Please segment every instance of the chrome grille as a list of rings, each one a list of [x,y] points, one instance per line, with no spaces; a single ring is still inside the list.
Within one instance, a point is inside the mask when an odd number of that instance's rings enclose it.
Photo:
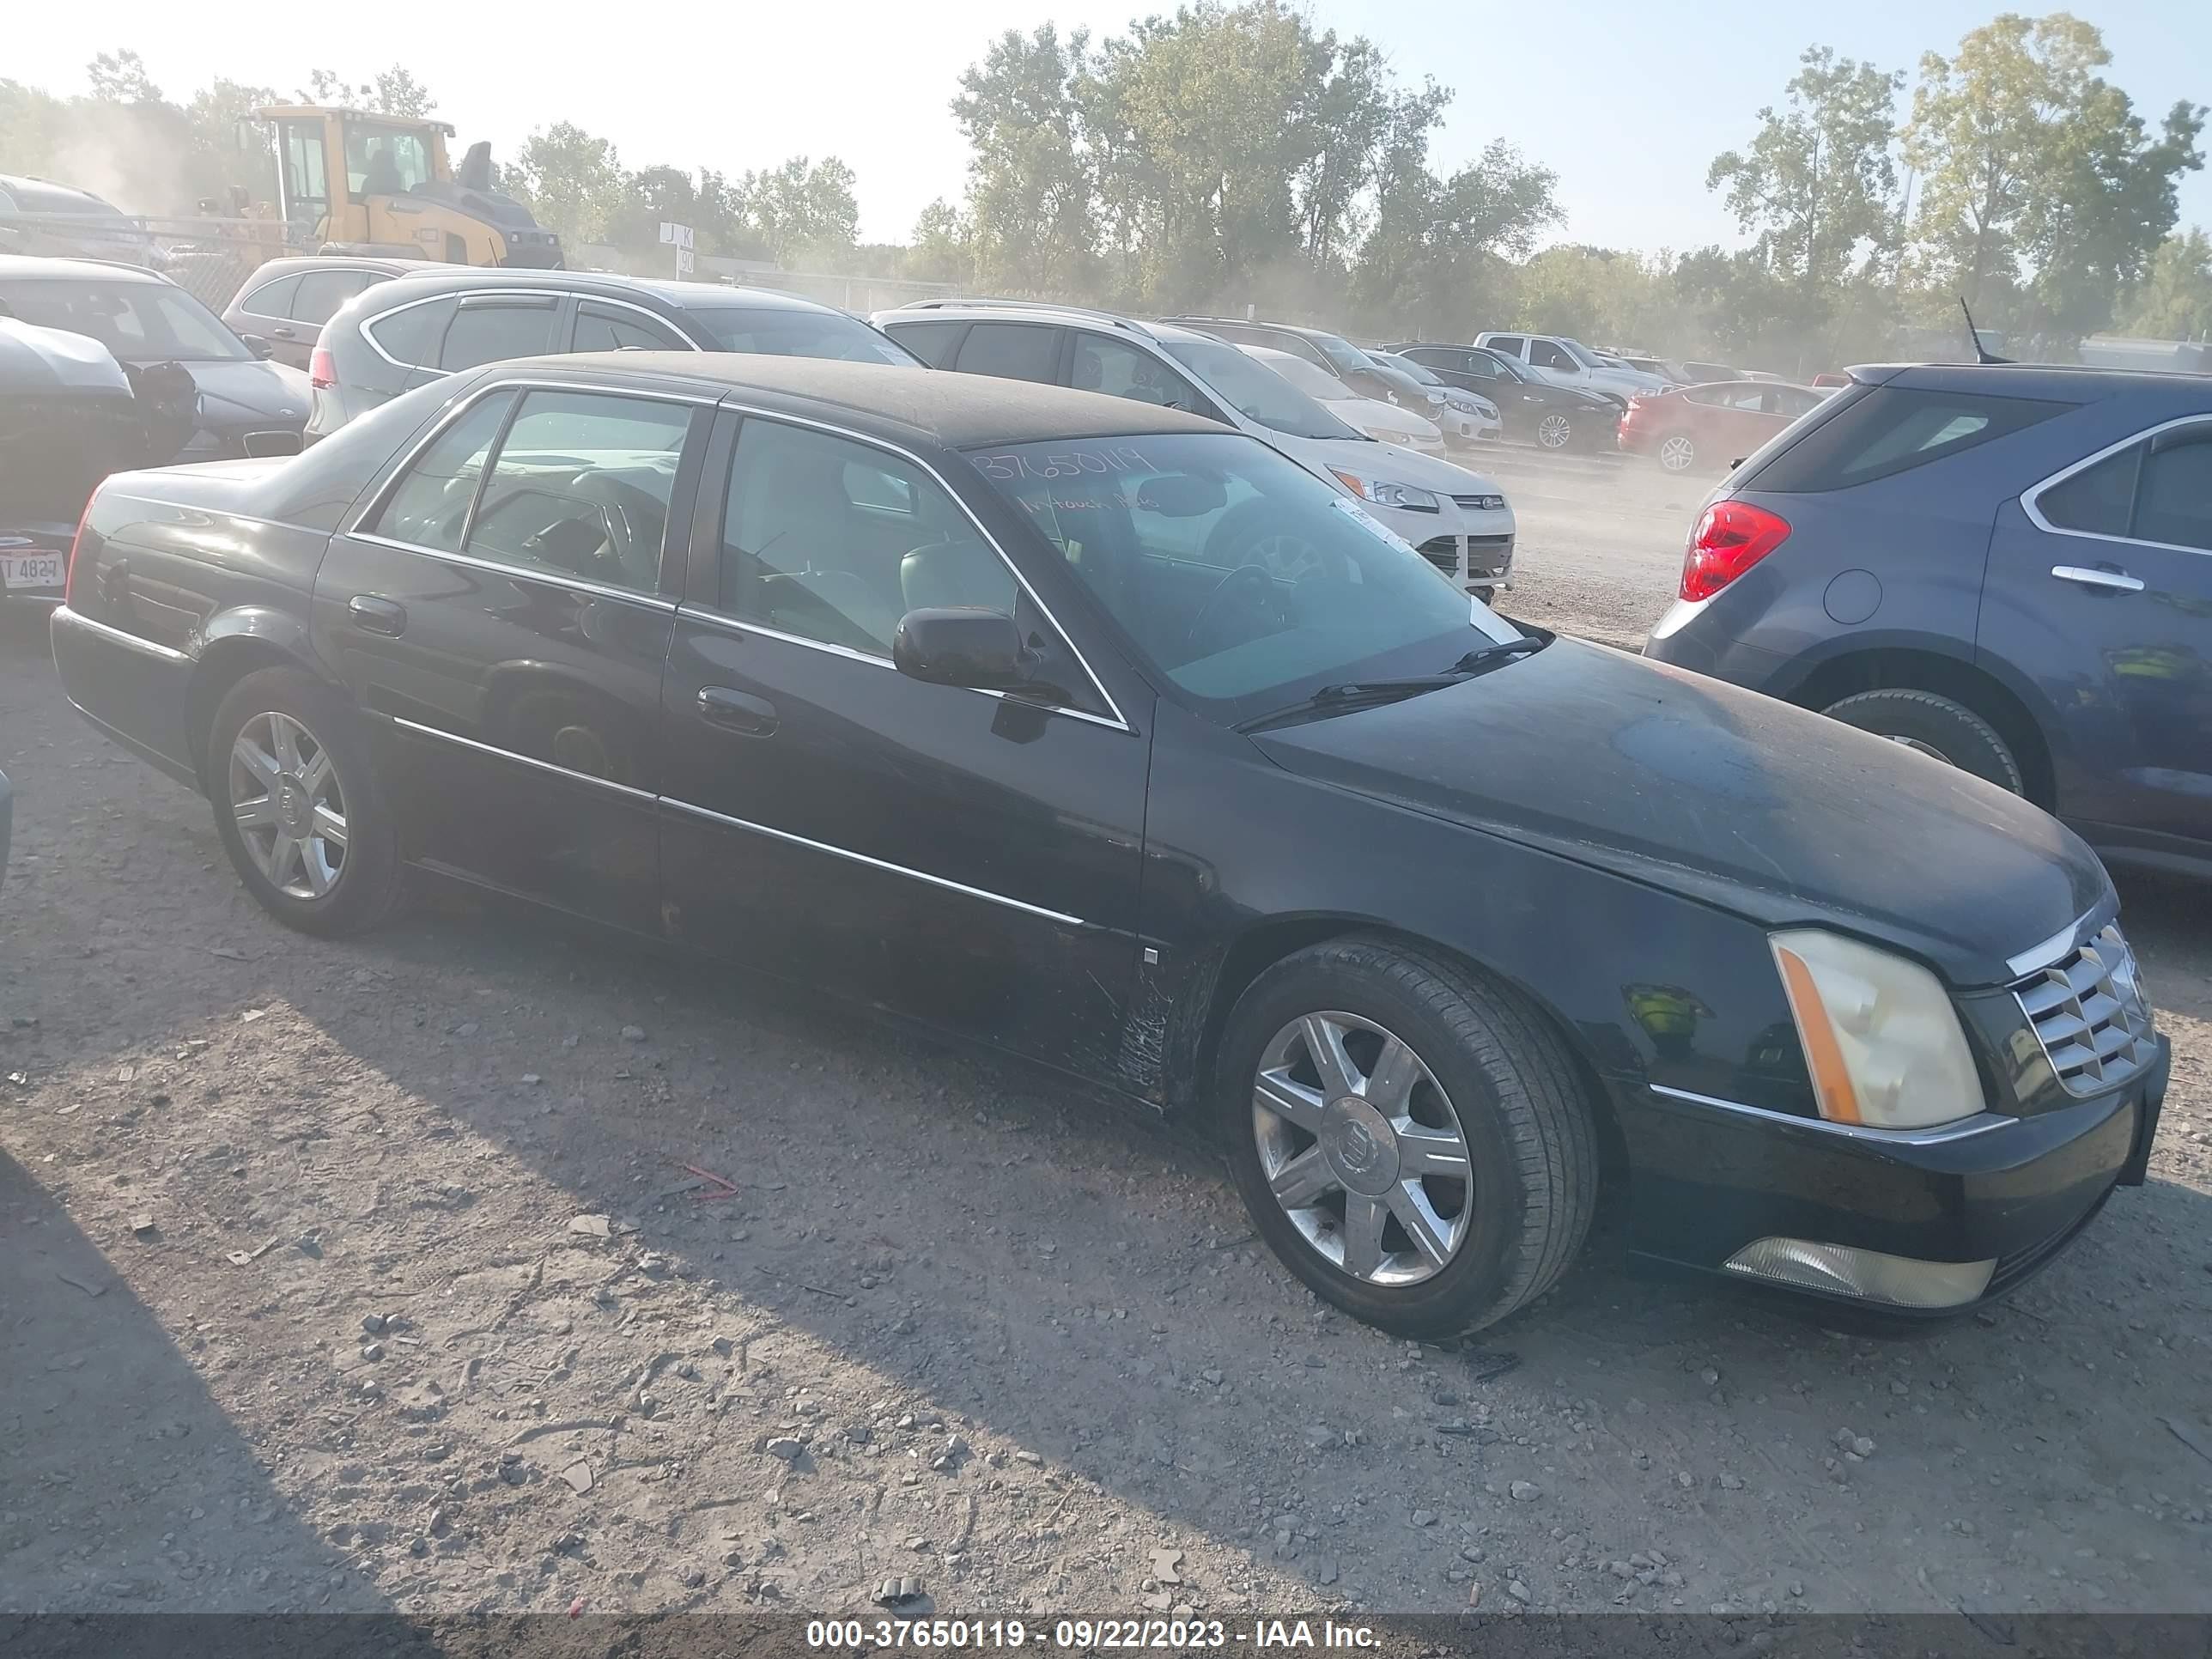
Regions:
[[[1456,577],[1461,572],[1461,556],[1460,538],[1449,535],[1442,535],[1430,538],[1417,548],[1422,556],[1447,575]]]
[[[1453,501],[1462,509],[1473,511],[1497,511],[1497,505],[1485,505],[1488,503],[1503,504],[1503,497],[1492,491],[1481,494],[1451,495]]]
[[[2135,958],[2117,927],[2109,925],[2098,934],[2016,988],[2016,996],[2062,1085],[2075,1095],[2093,1095],[2134,1074],[2154,1059],[2156,1047],[2152,1016],[2139,984]]]

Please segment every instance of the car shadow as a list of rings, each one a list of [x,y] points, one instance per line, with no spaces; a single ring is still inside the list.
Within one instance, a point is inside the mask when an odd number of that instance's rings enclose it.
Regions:
[[[1506,1326],[1444,1348],[1396,1343],[1327,1310],[1267,1255],[1204,1143],[1005,1064],[951,1052],[841,1006],[441,886],[370,937],[336,945],[290,934],[258,915],[225,866],[203,803],[75,730],[7,758],[23,794],[18,845],[36,860],[0,894],[0,993],[42,1023],[0,1052],[28,1079],[8,1111],[82,1109],[60,1156],[72,1213],[106,1240],[138,1201],[119,1175],[160,1194],[186,1251],[140,1280],[147,1364],[176,1329],[236,1365],[173,1458],[214,1445],[210,1487],[350,1527],[346,1550],[404,1607],[866,1608],[884,1578],[915,1574],[944,1610],[1134,1612],[1158,1599],[1272,1608],[1327,1601],[1442,1611],[1520,1582],[1540,1607],[1855,1608],[2081,1605],[2203,1608],[2202,1576],[2160,1540],[2197,1483],[2182,1430],[2200,1437],[2212,1200],[2168,1178],[2121,1196],[2057,1264],[2004,1304],[1898,1343],[1837,1328],[1796,1305],[1626,1275],[1608,1233],[1552,1296]],[[27,1489],[66,1524],[33,1560],[46,1604],[107,1606],[70,1554],[112,1520],[103,1490],[77,1480]],[[340,1553],[296,1525],[262,1551],[258,1605],[340,1606]],[[85,1444],[131,1419],[86,1362],[77,1383],[32,1375],[54,1445]],[[213,1555],[159,1504],[131,1538]],[[368,1358],[363,1310],[398,1321]],[[35,1341],[11,1343],[6,1366],[45,1365]],[[283,1463],[255,1476],[249,1435]],[[2103,1528],[2094,1565],[2075,1532]]]
[[[385,1610],[386,1601],[309,1516],[301,1497],[246,1437],[223,1395],[260,1386],[253,1370],[252,1312],[191,1330],[173,1330],[130,1290],[117,1263],[167,1254],[161,1228],[95,1240],[79,1229],[58,1198],[70,1178],[49,1168],[40,1176],[0,1152],[0,1419],[10,1427],[0,1513],[0,1610],[8,1613]],[[343,1449],[349,1431],[334,1421],[320,1432],[331,1449]]]

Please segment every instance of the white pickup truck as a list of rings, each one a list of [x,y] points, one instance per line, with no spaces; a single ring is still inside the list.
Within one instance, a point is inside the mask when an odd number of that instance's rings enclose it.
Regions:
[[[1595,391],[1614,399],[1625,410],[1630,398],[1640,393],[1663,392],[1669,383],[1659,376],[1609,364],[1581,342],[1567,337],[1487,331],[1477,335],[1474,344],[1510,357],[1547,381]]]

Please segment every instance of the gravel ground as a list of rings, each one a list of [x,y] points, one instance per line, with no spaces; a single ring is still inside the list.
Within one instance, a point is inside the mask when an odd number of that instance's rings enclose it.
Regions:
[[[1609,1237],[1539,1307],[1459,1352],[1393,1343],[1323,1309],[1258,1248],[1215,1161],[1185,1139],[819,1005],[438,891],[365,940],[321,944],[266,921],[233,880],[202,803],[94,736],[63,704],[33,628],[0,635],[0,763],[18,787],[16,845],[0,913],[0,1610],[866,1608],[885,1578],[911,1577],[941,1613],[1320,1610],[2212,1610],[2203,1566],[2212,1487],[2212,892],[2130,884],[2128,919],[2178,1054],[2150,1185],[2120,1194],[2072,1251],[2006,1304],[1905,1340],[1843,1332],[1747,1295],[1627,1278]],[[1521,614],[1632,645],[1667,601],[1696,486],[1515,460],[1498,468],[1522,514]]]

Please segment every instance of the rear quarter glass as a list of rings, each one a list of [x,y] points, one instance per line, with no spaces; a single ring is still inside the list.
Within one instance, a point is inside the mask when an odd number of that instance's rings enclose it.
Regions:
[[[1765,494],[1812,494],[1849,489],[1948,459],[2069,411],[2073,404],[1980,393],[1906,387],[1892,383],[1846,389],[1768,441],[1738,471],[1734,484]]]

